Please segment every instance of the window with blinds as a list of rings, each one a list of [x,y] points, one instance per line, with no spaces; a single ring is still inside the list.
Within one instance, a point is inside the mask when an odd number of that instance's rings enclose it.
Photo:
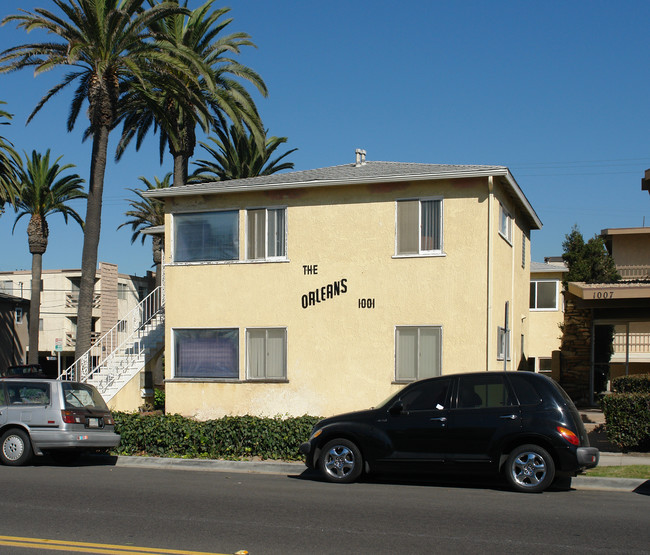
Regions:
[[[442,252],[442,199],[416,199],[412,200],[397,200],[396,215],[396,255],[404,255],[438,254]]]

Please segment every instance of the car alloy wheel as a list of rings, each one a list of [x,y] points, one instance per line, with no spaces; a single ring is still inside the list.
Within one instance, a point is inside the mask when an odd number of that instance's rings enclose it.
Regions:
[[[328,481],[340,483],[347,483],[355,481],[361,473],[362,467],[362,457],[360,452],[356,445],[349,440],[341,439],[328,442],[323,448],[319,460],[319,467],[323,475]]]
[[[31,457],[31,446],[29,438],[26,432],[17,429],[7,431],[2,437],[1,444],[0,458],[4,464],[9,465],[16,466],[25,464]]]
[[[555,475],[555,467],[553,459],[547,451],[536,445],[524,445],[517,448],[509,455],[506,468],[506,475],[511,485],[519,491],[526,492],[539,492],[543,491],[553,482]]]

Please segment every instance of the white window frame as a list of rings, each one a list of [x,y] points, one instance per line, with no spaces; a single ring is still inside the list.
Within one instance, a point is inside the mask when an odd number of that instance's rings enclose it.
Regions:
[[[499,234],[512,246],[512,241],[513,219],[510,213],[500,201],[499,203],[499,226],[498,224]]]
[[[172,235],[171,240],[172,264],[179,264],[183,265],[194,264],[230,264],[238,262],[241,256],[240,233],[241,217],[239,208],[225,208],[217,210],[194,210],[172,213]],[[234,258],[222,258],[214,259],[203,258],[199,260],[195,260],[181,261],[177,260],[177,246],[176,242],[177,228],[177,218],[187,216],[194,214],[214,214],[217,213],[231,213],[236,214],[236,233],[234,234],[235,242],[234,246],[236,254]]]
[[[287,327],[252,327],[245,330],[246,340],[246,379],[250,381],[287,381]],[[282,369],[282,376],[268,376],[268,370],[269,355],[268,344],[269,331],[283,332],[282,359],[281,363]],[[251,346],[251,332],[264,332],[264,347],[266,354],[264,364],[264,376],[253,376],[251,370],[252,359],[250,350]]]
[[[269,206],[267,207],[252,207],[246,209],[245,242],[245,254],[246,260],[253,261],[283,261],[287,260],[288,237],[287,206]],[[283,246],[283,253],[278,256],[269,256],[268,252],[269,240],[269,211],[282,211],[284,215],[283,218],[283,233],[284,237]],[[255,258],[250,256],[250,245],[249,243],[252,239],[250,235],[250,213],[264,210],[264,237],[263,256]]]
[[[130,289],[128,284],[118,282],[117,287],[117,296],[118,300],[127,300]]]
[[[444,255],[444,197],[440,196],[433,197],[409,198],[397,199],[395,203],[395,258],[410,257],[433,256],[439,256]],[[399,203],[403,202],[418,202],[418,224],[417,228],[418,238],[418,248],[417,252],[400,252],[399,240],[400,238],[399,231],[400,227],[399,212]],[[436,225],[440,240],[439,248],[433,249],[422,249],[422,202],[439,202],[439,221],[433,223]]]
[[[395,326],[395,383],[409,383],[427,377],[436,377],[442,375],[443,337],[443,331],[442,326],[424,325],[420,326]],[[399,337],[399,332],[403,330],[417,330],[417,348],[418,354],[415,371],[413,376],[408,376],[400,375],[400,370],[399,366],[401,358],[400,356]],[[424,375],[420,367],[422,351],[421,337],[422,330],[436,330],[438,333],[438,341],[439,347],[437,355],[436,366],[433,375]]]
[[[559,281],[555,279],[531,279],[530,283],[532,287],[535,284],[535,293],[534,306],[530,307],[530,301],[529,304],[529,310],[536,312],[555,312],[559,310],[560,303],[559,302]],[[537,300],[538,298],[538,283],[555,283],[555,307],[547,308],[543,307],[539,309]]]
[[[500,326],[499,325],[497,333],[497,360],[502,361],[504,360],[504,349],[507,354],[507,361],[511,361],[511,340],[512,330],[508,329],[506,334],[506,329]],[[504,335],[505,337],[505,348],[504,345]]]
[[[14,319],[16,324],[22,324],[24,316],[24,312],[22,308],[20,307],[16,307],[14,311]]]

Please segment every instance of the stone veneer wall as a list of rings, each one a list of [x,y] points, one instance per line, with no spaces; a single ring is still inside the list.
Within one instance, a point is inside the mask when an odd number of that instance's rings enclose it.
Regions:
[[[576,307],[576,297],[565,291],[564,296],[565,304],[563,333],[561,341],[561,354],[560,383],[575,403],[589,402],[591,360],[591,335],[592,315],[590,309],[580,309]]]

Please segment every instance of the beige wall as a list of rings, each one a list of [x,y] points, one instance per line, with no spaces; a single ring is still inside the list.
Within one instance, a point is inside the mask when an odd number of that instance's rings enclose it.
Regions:
[[[617,266],[623,265],[650,265],[650,233],[642,232],[644,233],[617,234],[612,236],[612,255]]]
[[[538,359],[541,357],[550,359],[553,351],[560,348],[562,332],[559,326],[563,323],[564,318],[563,305],[562,286],[563,272],[531,272],[530,281],[536,280],[545,281],[554,281],[558,282],[558,306],[557,310],[530,310],[529,315],[531,332],[527,355]],[[537,360],[536,364],[540,364]]]
[[[522,227],[515,223],[512,246],[498,236],[498,201],[492,199],[491,233],[488,237],[489,205],[488,178],[424,182],[217,195],[198,198],[179,197],[168,202],[167,211],[177,212],[213,209],[240,209],[240,263],[172,264],[172,216],[166,216],[166,389],[167,411],[206,419],[226,414],[299,415],[325,415],[372,406],[402,386],[395,384],[395,326],[425,325],[442,326],[442,373],[504,368],[496,358],[497,325],[502,325],[506,299],[511,301],[512,357],[508,369],[516,368],[520,354],[520,335],[526,333],[529,279],[529,253],[522,268]],[[239,328],[239,383],[173,379],[173,328]],[[395,199],[443,197],[444,256],[395,258]],[[245,262],[245,207],[287,206],[288,262]],[[246,383],[245,331],[247,327],[287,327],[287,383]],[[347,293],[303,309],[301,296],[341,279],[346,279]],[[374,309],[359,309],[359,299],[374,299]],[[317,274],[305,275],[304,266],[317,267]],[[493,253],[494,264],[488,265],[488,251]],[[501,186],[495,185],[494,194],[502,196]]]

